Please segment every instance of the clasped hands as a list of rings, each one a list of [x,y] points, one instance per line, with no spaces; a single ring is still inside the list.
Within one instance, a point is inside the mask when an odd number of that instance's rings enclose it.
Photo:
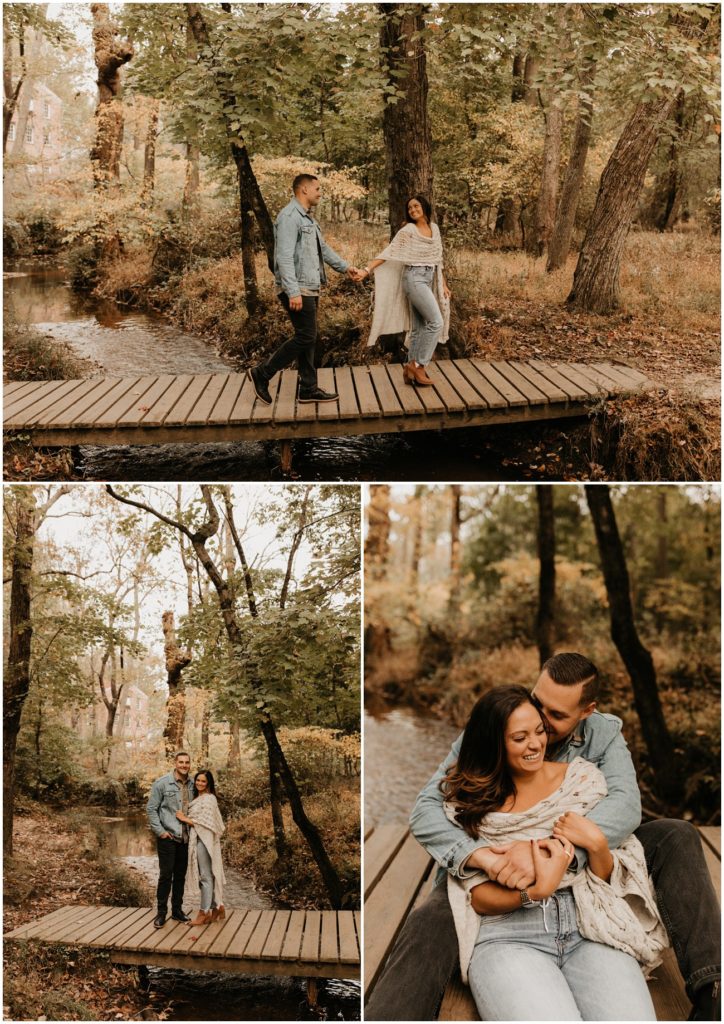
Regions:
[[[352,266],[347,268],[346,274],[349,278],[356,283],[359,283],[365,279],[368,275],[368,271]]]
[[[526,889],[537,880],[532,841],[525,840],[503,845],[477,849],[466,860],[466,868],[484,870],[490,879],[507,888],[520,890]],[[560,856],[565,857],[569,862],[572,858],[572,847],[562,838],[555,838],[536,840],[536,852],[542,859],[551,860]]]

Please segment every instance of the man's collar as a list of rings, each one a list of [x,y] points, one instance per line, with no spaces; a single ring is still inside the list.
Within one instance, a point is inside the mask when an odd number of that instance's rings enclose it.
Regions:
[[[572,733],[553,748],[556,753],[561,753],[570,746],[578,748],[584,745],[585,739],[585,727],[586,719],[581,719]]]
[[[310,219],[314,219],[312,217],[311,211],[307,209],[298,200],[295,195],[292,199],[292,203],[295,205],[298,210],[302,215],[310,217]]]
[[[176,769],[173,769],[171,773],[172,776],[175,781],[181,783],[182,779],[177,775],[177,773]],[[186,782],[188,783],[190,775],[187,775]]]

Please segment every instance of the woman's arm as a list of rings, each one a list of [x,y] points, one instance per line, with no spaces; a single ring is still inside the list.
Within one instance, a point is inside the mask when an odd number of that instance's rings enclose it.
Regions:
[[[370,276],[372,272],[379,266],[385,262],[385,260],[377,258],[369,262],[363,269],[363,273],[365,277]]]
[[[608,845],[607,839],[602,831],[593,821],[574,812],[566,812],[554,823],[553,836],[558,839],[566,840],[581,848],[585,849],[588,855],[588,866],[593,873],[605,881],[610,881],[613,865],[613,858]]]
[[[540,900],[549,897],[558,887],[567,869],[569,861],[562,844],[557,840],[544,839],[530,842],[536,874],[535,882],[525,890],[531,899]],[[494,882],[485,882],[471,889],[471,904],[476,912],[483,915],[493,915],[510,912],[521,907],[520,889],[513,890]]]
[[[193,820],[186,815],[180,810],[176,812],[176,816],[178,820],[189,825],[193,825],[194,824]]]

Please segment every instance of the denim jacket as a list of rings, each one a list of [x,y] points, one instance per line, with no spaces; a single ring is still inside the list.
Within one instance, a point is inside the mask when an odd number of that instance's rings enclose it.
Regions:
[[[349,265],[324,241],[319,224],[294,197],[277,217],[274,229],[275,237],[274,268],[277,292],[285,292],[291,298],[300,295],[302,289],[309,292],[318,292],[321,286],[326,283],[325,263],[340,273],[344,273]]]
[[[181,796],[181,785],[172,771],[156,780],[152,786],[147,805],[147,812],[150,826],[155,835],[159,837],[166,831],[179,840],[182,838],[182,824],[176,817],[176,812],[182,809]],[[187,782],[189,794],[189,802],[193,797],[193,781],[189,778]]]
[[[554,760],[567,763],[580,756],[596,765],[606,777],[608,793],[586,816],[597,824],[606,837],[610,848],[615,848],[641,824],[641,800],[635,771],[628,748],[622,734],[622,722],[618,717],[594,711],[590,717],[581,721],[574,732],[555,753]],[[464,877],[467,872],[461,865],[474,850],[488,844],[478,839],[473,839],[460,827],[451,822],[445,814],[439,783],[459,755],[462,733],[454,743],[450,752],[418,797],[410,818],[411,831],[415,837],[440,866],[436,880],[437,885],[447,871],[458,877]],[[579,870],[586,864],[587,852],[576,847],[576,855]]]

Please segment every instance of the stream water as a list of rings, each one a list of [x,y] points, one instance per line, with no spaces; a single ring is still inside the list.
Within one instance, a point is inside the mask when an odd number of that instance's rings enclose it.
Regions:
[[[447,754],[460,729],[448,722],[418,714],[409,709],[403,708],[372,713],[368,709],[364,719],[364,765],[365,829],[385,823],[407,822],[417,795]]]
[[[150,970],[152,991],[170,1004],[169,1020],[285,1020],[312,1019],[357,1020],[360,1015],[360,985],[353,981],[330,979],[321,994],[319,1012],[312,1017],[305,1005],[305,986],[302,978],[262,977],[152,968]],[[158,865],[154,840],[143,813],[135,813],[117,817],[109,816],[102,819],[106,829],[106,847],[110,855],[141,875],[155,888],[158,878]],[[226,864],[225,906],[230,909],[242,907],[256,909],[272,908],[277,905],[272,899],[256,890],[251,881]]]
[[[45,335],[68,343],[76,354],[95,361],[100,371],[113,375],[220,372],[234,368],[206,339],[181,331],[159,316],[122,308],[112,301],[100,301],[74,293],[62,268],[19,262],[4,275],[4,301],[20,323],[32,324]],[[313,481],[358,480],[513,480],[517,470],[504,464],[505,453],[487,445],[480,430],[458,429],[395,435],[376,435],[300,440],[294,444],[294,471],[300,479]],[[276,442],[247,442],[235,444],[161,445],[141,447],[81,446],[82,474],[87,479],[154,481],[276,480],[281,476]]]

